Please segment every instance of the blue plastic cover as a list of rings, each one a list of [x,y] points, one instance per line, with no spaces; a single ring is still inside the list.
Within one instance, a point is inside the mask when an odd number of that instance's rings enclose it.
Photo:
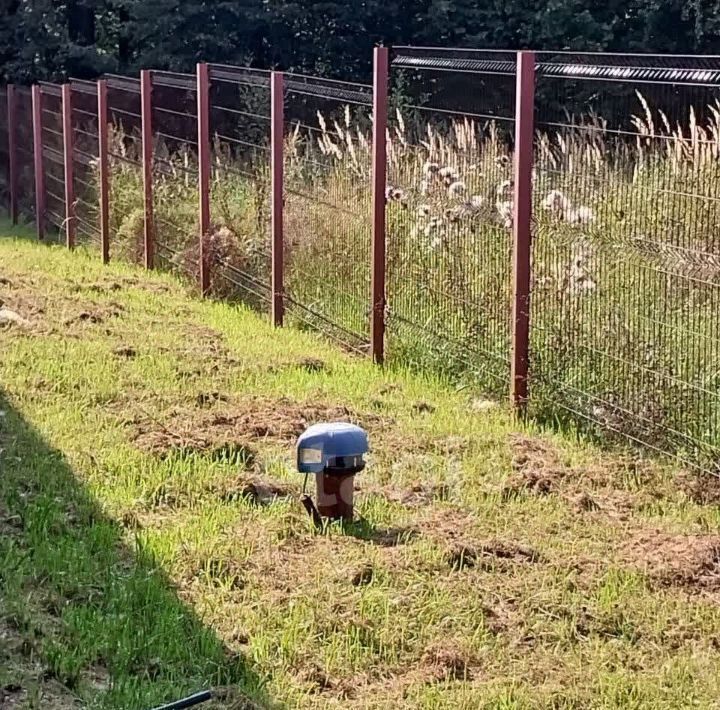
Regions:
[[[299,437],[297,444],[297,460],[298,470],[302,473],[320,473],[328,466],[332,466],[336,457],[361,457],[369,450],[367,433],[360,427],[352,424],[340,422],[316,424],[310,427]]]

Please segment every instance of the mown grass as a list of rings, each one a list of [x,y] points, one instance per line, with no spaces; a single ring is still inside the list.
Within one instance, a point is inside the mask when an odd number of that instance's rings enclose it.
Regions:
[[[716,486],[641,459],[601,454],[577,437],[544,434],[520,425],[503,409],[427,375],[377,368],[305,333],[275,330],[248,310],[195,299],[174,279],[118,264],[103,267],[95,256],[15,239],[0,240],[0,298],[30,323],[0,327],[0,635],[0,697],[12,707],[146,708],[205,686],[225,690],[216,707],[418,707],[513,708],[712,707],[720,691],[720,621]],[[297,500],[303,483],[293,466],[294,431],[304,412],[307,420],[346,415],[369,428],[373,449],[369,468],[358,478],[358,523],[315,532]]]

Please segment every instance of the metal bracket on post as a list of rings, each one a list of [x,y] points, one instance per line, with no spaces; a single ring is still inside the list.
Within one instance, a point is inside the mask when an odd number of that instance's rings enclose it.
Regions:
[[[525,411],[528,398],[530,311],[532,190],[535,77],[535,52],[522,51],[517,56],[515,144],[513,222],[513,288],[512,321],[511,394],[512,405],[521,413]]]
[[[43,241],[45,234],[45,188],[42,131],[42,91],[40,85],[33,85],[32,90],[33,139],[35,183],[35,214],[37,238]]]
[[[102,79],[97,81],[98,113],[98,153],[100,228],[101,254],[103,263],[109,263],[109,171],[108,126],[107,81]]]
[[[208,295],[210,285],[210,265],[208,259],[206,240],[210,231],[210,182],[211,164],[210,141],[209,88],[209,72],[208,65],[204,63],[199,63],[196,68],[197,80],[197,116],[198,138],[198,176],[199,210],[199,284],[202,296]]]
[[[7,86],[7,117],[8,139],[8,161],[9,213],[12,224],[18,224],[18,205],[17,184],[18,180],[17,159],[17,105],[15,87],[12,83]]]
[[[284,324],[284,240],[283,217],[284,183],[284,87],[283,74],[279,72],[272,72],[271,77],[271,207],[272,233],[272,265],[271,284],[272,296],[271,313],[273,326],[280,327]]]
[[[142,140],[143,185],[144,193],[144,264],[146,269],[154,269],[154,221],[153,198],[153,146],[152,123],[152,79],[150,70],[141,70],[141,118]]]
[[[76,228],[75,219],[75,204],[73,166],[73,146],[74,140],[72,122],[72,89],[70,84],[63,84],[62,89],[62,118],[63,140],[64,187],[65,197],[65,221],[66,245],[68,249],[73,249],[75,245]]]
[[[385,282],[386,260],[386,176],[387,168],[386,135],[387,130],[389,53],[387,47],[376,47],[374,51],[372,172],[372,202],[371,305],[371,350],[374,361],[378,364],[384,363],[385,309],[386,305]]]

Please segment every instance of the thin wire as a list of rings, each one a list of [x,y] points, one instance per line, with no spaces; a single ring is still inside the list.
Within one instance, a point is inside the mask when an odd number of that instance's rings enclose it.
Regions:
[[[222,111],[236,115],[241,115],[246,117],[255,118],[260,120],[269,121],[271,120],[270,116],[262,115],[218,105],[216,104],[211,104],[210,108],[213,109]]]

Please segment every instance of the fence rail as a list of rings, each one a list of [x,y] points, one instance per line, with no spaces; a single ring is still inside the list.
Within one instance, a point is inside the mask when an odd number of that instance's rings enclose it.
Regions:
[[[242,301],[283,323],[319,330],[356,352],[437,370],[466,380],[542,420],[574,424],[608,440],[621,439],[676,457],[689,467],[720,475],[720,57],[683,57],[396,47],[376,49],[372,85],[233,66],[199,64],[195,74],[144,70],[139,77],[107,76],[99,81],[0,87],[0,193],[12,220],[35,221],[39,238],[58,234],[68,247],[97,244],[104,261],[120,258],[181,273],[197,282],[202,293]]]

